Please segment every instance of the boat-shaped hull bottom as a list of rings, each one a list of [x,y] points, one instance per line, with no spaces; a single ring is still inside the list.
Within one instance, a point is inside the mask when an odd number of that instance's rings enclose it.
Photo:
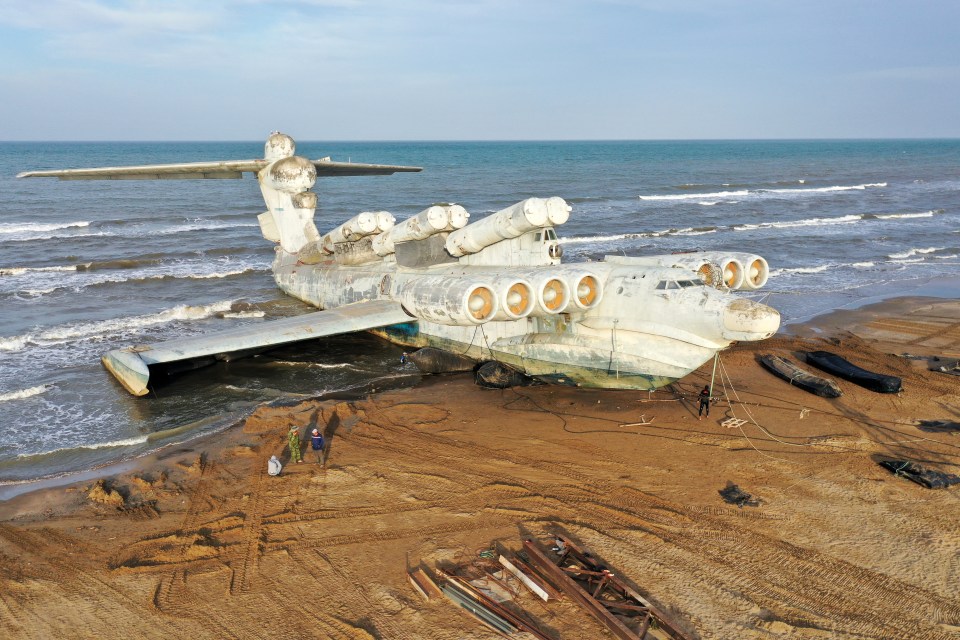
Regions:
[[[620,354],[619,361],[611,361],[609,351],[600,351],[583,348],[577,357],[560,360],[511,353],[495,347],[472,345],[422,333],[406,324],[371,330],[370,332],[391,342],[413,348],[429,347],[448,351],[479,362],[497,360],[513,367],[527,375],[544,383],[587,388],[621,389],[632,390],[654,390],[673,383],[696,368],[685,369],[673,367],[674,371],[671,375],[657,375],[644,372],[629,359]],[[595,366],[574,364],[570,361],[595,363]]]

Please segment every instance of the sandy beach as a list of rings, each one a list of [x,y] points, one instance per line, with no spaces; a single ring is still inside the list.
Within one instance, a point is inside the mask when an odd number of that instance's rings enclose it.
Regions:
[[[547,545],[557,531],[574,539],[665,611],[692,638],[907,638],[944,640],[960,637],[960,487],[932,491],[889,472],[877,463],[885,457],[907,459],[941,471],[960,474],[960,377],[927,370],[929,356],[960,357],[960,300],[900,297],[855,310],[839,311],[786,329],[769,341],[735,347],[721,355],[711,416],[699,422],[694,397],[711,376],[712,362],[665,391],[648,394],[536,386],[499,391],[478,388],[469,375],[432,376],[415,388],[353,400],[301,400],[265,405],[228,431],[141,459],[122,474],[27,493],[0,503],[0,635],[9,638],[201,638],[486,639],[497,635],[444,600],[425,601],[406,580],[413,566],[464,570],[481,562],[480,552],[495,547],[516,551],[527,537]],[[885,396],[838,379],[843,396],[829,401],[792,387],[759,367],[759,353],[789,356],[815,349],[831,350],[865,368],[902,377],[904,392]],[[545,603],[522,591],[515,601],[549,638],[584,639],[613,637],[568,598]],[[326,462],[319,465],[305,441],[305,463],[287,464],[278,478],[266,474],[271,454],[289,463],[285,436],[292,423],[304,434],[315,425],[328,435]],[[733,482],[760,502],[757,506],[732,506],[718,492]],[[728,417],[746,421],[731,429]]]

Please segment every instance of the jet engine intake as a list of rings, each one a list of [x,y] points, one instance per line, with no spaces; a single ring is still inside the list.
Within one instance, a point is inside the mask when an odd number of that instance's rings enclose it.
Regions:
[[[581,310],[588,310],[597,306],[601,301],[603,290],[603,286],[599,278],[590,273],[584,272],[570,274],[566,277],[569,287],[572,293],[571,300],[574,306]]]
[[[492,285],[499,292],[499,310],[494,319],[499,320],[516,320],[528,316],[534,309],[537,303],[532,284],[525,279],[508,276],[499,276],[492,281]]]
[[[492,285],[472,278],[459,278],[448,276],[414,276],[398,283],[397,297],[406,311],[418,319],[438,324],[457,326],[481,324],[493,319],[499,311],[498,297]]]
[[[762,257],[758,255],[745,254],[739,255],[737,256],[744,266],[744,278],[742,286],[743,290],[755,290],[761,288],[767,283],[769,276],[769,267],[767,261]]]
[[[562,277],[546,275],[534,281],[534,289],[536,296],[537,306],[530,315],[538,316],[551,315],[561,313],[570,305],[570,287]]]

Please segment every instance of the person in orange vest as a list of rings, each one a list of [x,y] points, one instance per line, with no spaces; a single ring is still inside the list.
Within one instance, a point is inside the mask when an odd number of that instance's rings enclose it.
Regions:
[[[301,447],[300,439],[297,427],[295,425],[291,425],[288,435],[288,446],[292,461],[298,463],[302,462]]]
[[[324,447],[325,443],[322,435],[317,428],[313,428],[311,435],[311,446],[317,458],[317,463],[319,464],[323,462]]]

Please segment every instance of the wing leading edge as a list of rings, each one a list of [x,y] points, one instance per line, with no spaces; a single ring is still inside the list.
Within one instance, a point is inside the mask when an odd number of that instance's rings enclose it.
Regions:
[[[231,354],[254,352],[268,348],[311,339],[360,331],[408,322],[416,320],[403,311],[398,302],[381,300],[362,302],[294,317],[248,325],[212,334],[109,351],[101,359],[103,364],[131,394],[141,396],[147,393],[151,366],[181,363],[186,368],[196,368],[190,363],[211,364],[217,360],[227,360]]]
[[[149,180],[172,179],[240,179],[245,172],[256,173],[272,163],[267,160],[243,160],[112,167],[86,168],[55,170],[29,171],[18,174],[17,178],[40,177],[54,177],[63,180]],[[412,166],[370,164],[332,161],[327,158],[309,161],[314,165],[318,177],[377,175],[387,175],[399,172],[419,172],[423,168]]]

